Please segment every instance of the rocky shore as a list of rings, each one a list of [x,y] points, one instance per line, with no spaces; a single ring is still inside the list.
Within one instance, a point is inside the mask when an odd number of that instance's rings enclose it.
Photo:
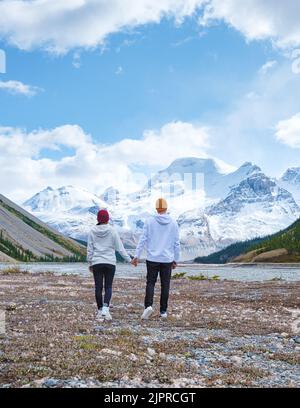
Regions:
[[[172,291],[168,321],[160,320],[158,314],[158,299],[156,296],[156,312],[148,322],[141,322],[140,317],[143,307],[144,283],[142,279],[116,279],[112,310],[113,322],[95,322],[94,287],[92,277],[86,278],[78,276],[56,276],[52,274],[7,273],[1,272],[0,277],[0,310],[5,311],[6,331],[0,337],[0,387],[218,387],[300,387],[300,282],[269,281],[263,283],[177,279],[172,281]]]

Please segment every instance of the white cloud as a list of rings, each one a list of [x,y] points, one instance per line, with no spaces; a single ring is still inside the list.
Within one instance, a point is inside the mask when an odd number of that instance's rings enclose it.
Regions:
[[[82,64],[81,63],[81,56],[79,52],[77,50],[73,55],[72,64],[74,67],[74,68],[78,69],[80,68]]]
[[[0,81],[0,90],[3,90],[8,92],[12,94],[18,94],[23,95],[29,97],[35,96],[38,92],[42,91],[42,89],[34,86],[28,85],[25,84],[19,81],[10,80],[8,81]]]
[[[122,75],[124,71],[123,67],[121,66],[120,66],[116,69],[115,74],[118,75]]]
[[[210,0],[207,5],[203,16],[200,20],[202,24],[207,25],[215,21],[222,20],[242,33],[249,40],[255,40],[272,39],[278,47],[293,47],[300,44],[300,26],[299,22],[300,10],[300,4],[299,0],[285,0],[283,1],[277,0]]]
[[[260,68],[259,73],[259,74],[264,75],[270,70],[277,65],[277,61],[273,60],[272,61],[268,61]]]
[[[0,128],[0,191],[15,200],[22,200],[48,185],[58,186],[71,184],[83,187],[98,193],[110,185],[114,185],[122,190],[130,188],[134,190],[146,182],[147,176],[139,181],[134,179],[132,166],[137,166],[162,169],[176,159],[180,157],[191,156],[207,157],[206,151],[209,147],[209,138],[208,129],[183,122],[173,122],[167,124],[157,131],[153,130],[145,131],[142,139],[138,140],[128,139],[109,145],[98,144],[77,125],[66,125],[50,130],[41,130],[30,132],[20,129],[5,127]],[[60,151],[59,159],[50,158],[45,155],[45,150]],[[68,153],[63,152],[67,148]]]
[[[300,148],[300,113],[298,113],[290,118],[279,122],[276,127],[276,134],[277,140],[293,148]]]
[[[213,22],[223,21],[241,32],[249,40],[271,39],[280,47],[288,47],[300,45],[300,27],[299,23],[300,7],[299,0],[205,0],[63,0],[34,0],[30,1],[22,0],[1,0],[0,5],[0,38],[6,39],[10,43],[22,49],[42,48],[55,53],[63,53],[73,48],[92,48],[105,45],[105,40],[110,34],[130,29],[150,23],[158,23],[164,18],[172,18],[177,24],[196,12],[201,13],[200,24],[209,25]]]
[[[173,18],[178,23],[185,17],[193,14],[197,7],[206,0],[79,0],[35,0],[31,1],[15,0],[2,0],[0,4],[0,36],[20,48],[28,50],[37,47],[42,47],[57,53],[63,53],[74,47],[95,47],[103,44],[106,37],[112,33],[149,23],[159,23],[163,17]]]

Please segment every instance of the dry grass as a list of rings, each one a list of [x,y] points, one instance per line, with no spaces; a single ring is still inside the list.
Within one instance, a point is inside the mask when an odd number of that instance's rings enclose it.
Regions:
[[[14,301],[17,307],[6,312],[7,334],[0,340],[0,384],[8,383],[14,386],[21,386],[46,377],[66,379],[77,376],[84,378],[92,378],[102,381],[118,381],[123,378],[138,379],[142,384],[157,381],[162,385],[171,384],[174,379],[185,378],[203,383],[203,379],[191,362],[196,360],[197,350],[209,350],[228,341],[225,335],[213,334],[204,339],[199,334],[200,330],[225,329],[233,336],[289,332],[289,316],[286,308],[299,307],[299,283],[291,284],[276,282],[262,284],[248,283],[196,281],[192,283],[186,279],[173,280],[170,302],[170,318],[166,321],[161,321],[158,316],[158,290],[155,298],[156,314],[147,322],[140,321],[144,295],[144,280],[116,280],[112,308],[113,322],[94,327],[95,305],[92,277],[86,278],[70,276],[62,278],[47,274],[23,274],[15,273],[0,276],[0,309]],[[254,367],[238,367],[234,365],[223,365],[217,361],[216,367],[225,369],[225,375],[205,377],[206,385],[217,386],[219,381],[226,385],[238,385],[249,386],[254,382],[267,377],[268,373]],[[277,353],[269,357],[299,365],[299,356]],[[149,355],[148,347],[155,350],[155,355]],[[249,344],[246,351],[256,351]]]

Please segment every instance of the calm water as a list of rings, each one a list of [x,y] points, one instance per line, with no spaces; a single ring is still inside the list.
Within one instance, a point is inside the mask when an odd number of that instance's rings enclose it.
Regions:
[[[288,281],[300,281],[300,266],[264,265],[243,266],[207,265],[181,265],[176,269],[176,273],[185,272],[189,275],[198,275],[202,274],[209,277],[216,275],[223,279],[242,281],[263,281],[278,278]],[[84,276],[90,275],[87,264],[83,263],[36,263],[32,264],[18,264],[20,269],[29,271],[33,273],[35,272],[50,271],[59,275],[64,274],[78,274]],[[145,277],[145,264],[140,264],[136,269],[130,265],[121,264],[117,266],[117,277],[130,278]],[[0,270],[8,267],[12,265],[0,263]]]

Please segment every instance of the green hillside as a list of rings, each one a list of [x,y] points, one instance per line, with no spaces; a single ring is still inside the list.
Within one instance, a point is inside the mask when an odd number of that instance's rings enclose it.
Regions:
[[[273,235],[266,237],[265,239],[249,248],[248,251],[257,251],[258,254],[261,254],[276,250],[285,249],[288,253],[277,260],[283,262],[300,262],[300,219],[299,219],[289,227]]]
[[[0,261],[45,262],[54,261],[56,262],[61,261],[74,262],[86,260],[86,250],[83,246],[71,239],[64,236],[48,226],[38,219],[0,194]]]
[[[266,237],[242,242],[238,242],[220,251],[205,257],[197,257],[194,262],[208,264],[221,264],[231,262],[244,262],[248,263],[253,262],[292,262],[300,262],[300,219],[299,219],[286,229],[272,235]]]
[[[234,243],[224,249],[204,257],[197,257],[193,262],[204,264],[223,264],[229,262],[238,256],[246,252],[248,252],[249,248],[263,240],[263,238],[257,238],[257,239],[241,242]]]

